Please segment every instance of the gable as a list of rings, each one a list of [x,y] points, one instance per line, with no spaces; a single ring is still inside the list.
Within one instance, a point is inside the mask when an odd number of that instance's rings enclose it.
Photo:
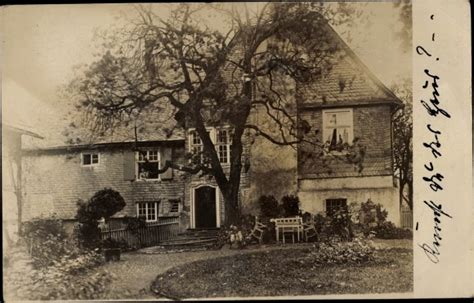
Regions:
[[[333,57],[339,57],[339,59],[335,59],[329,70],[325,72],[316,80],[309,83],[301,84],[297,85],[298,105],[300,109],[315,107],[330,107],[379,104],[389,104],[393,106],[399,106],[403,103],[373,74],[334,30],[328,25],[332,35],[340,45],[341,51]]]

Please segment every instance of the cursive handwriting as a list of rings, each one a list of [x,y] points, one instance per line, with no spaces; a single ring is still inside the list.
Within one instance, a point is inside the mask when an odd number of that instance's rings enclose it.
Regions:
[[[441,228],[441,222],[440,217],[445,216],[449,218],[453,218],[451,216],[442,210],[442,204],[436,204],[432,201],[423,201],[433,212],[434,216],[434,227],[433,240],[432,245],[425,243],[421,244],[423,245],[418,244],[418,246],[422,248],[429,260],[435,264],[439,262],[439,258],[440,252],[439,247],[441,247],[441,239],[442,241],[441,233],[442,229]]]
[[[435,67],[423,68],[425,78],[421,86],[425,91],[428,98],[421,99],[420,102],[433,122],[426,124],[429,136],[429,140],[424,141],[422,145],[431,152],[432,159],[428,160],[424,165],[424,169],[429,173],[421,178],[431,190],[431,195],[435,195],[442,191],[446,190],[446,186],[442,184],[445,178],[442,172],[437,171],[438,162],[442,161],[443,155],[441,149],[441,138],[442,132],[435,126],[435,121],[442,117],[450,119],[451,116],[441,103],[442,98],[439,88],[440,86],[441,76],[433,71]],[[453,218],[442,209],[442,203],[437,204],[430,199],[425,199],[424,203],[433,212],[434,218],[434,227],[433,240],[430,244],[426,243],[417,245],[422,249],[429,260],[435,264],[439,262],[440,250],[442,238],[441,235],[441,217]],[[421,56],[425,56],[431,60],[436,57],[435,62],[439,61],[439,58],[435,56],[436,50],[430,49],[424,46],[418,45],[416,48],[416,53]],[[432,32],[431,41],[435,42],[436,33]],[[434,15],[431,15],[429,19],[434,20]],[[417,223],[417,229],[418,231],[418,221]]]
[[[440,102],[438,98],[440,95],[438,89],[438,80],[441,78],[438,76],[430,73],[429,69],[425,69],[424,71],[426,75],[430,77],[430,81],[425,81],[425,84],[421,88],[426,89],[431,83],[432,93],[432,98],[429,99],[429,103],[423,100],[420,101],[426,109],[431,116],[436,116],[440,113],[449,119],[451,116],[446,110],[439,108]]]

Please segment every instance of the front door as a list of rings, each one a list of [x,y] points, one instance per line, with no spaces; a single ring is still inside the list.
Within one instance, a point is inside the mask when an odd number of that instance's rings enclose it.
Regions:
[[[195,226],[197,228],[213,228],[217,227],[216,212],[216,189],[212,187],[208,186],[203,186],[195,189]]]

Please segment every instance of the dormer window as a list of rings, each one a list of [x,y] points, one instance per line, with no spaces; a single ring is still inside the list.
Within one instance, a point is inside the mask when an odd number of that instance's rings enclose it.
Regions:
[[[329,110],[324,110],[322,114],[323,114],[323,137],[324,147],[325,151],[330,152],[344,152],[352,144],[353,140],[353,113],[352,109],[331,109]]]
[[[94,166],[99,164],[99,153],[82,153],[81,156],[81,162],[82,166]]]

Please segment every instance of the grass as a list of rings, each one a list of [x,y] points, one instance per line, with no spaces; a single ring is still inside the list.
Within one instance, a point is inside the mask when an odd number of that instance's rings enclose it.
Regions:
[[[159,275],[152,284],[152,289],[158,296],[178,299],[183,298],[225,297],[268,296],[311,295],[324,294],[349,294],[403,292],[411,292],[413,288],[413,265],[412,250],[403,246],[393,247],[384,247],[376,251],[374,260],[368,262],[364,264],[342,265],[319,265],[302,261],[310,252],[311,248],[302,248],[270,250],[197,261],[188,264],[175,267]]]

